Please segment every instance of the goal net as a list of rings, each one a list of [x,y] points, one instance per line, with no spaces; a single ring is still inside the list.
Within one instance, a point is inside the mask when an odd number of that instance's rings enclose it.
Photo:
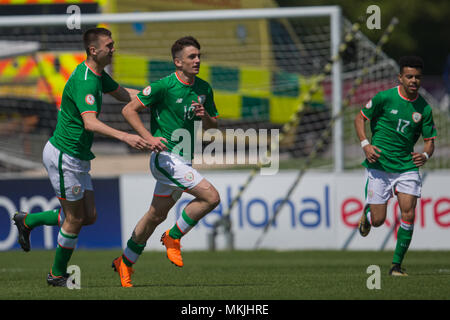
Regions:
[[[210,83],[214,90],[215,100],[220,116],[220,129],[280,129],[285,133],[280,144],[280,156],[281,168],[298,168],[318,142],[336,110],[336,106],[349,98],[347,105],[341,105],[344,111],[338,123],[343,130],[333,132],[324,142],[311,166],[332,169],[337,157],[342,157],[344,169],[357,167],[362,160],[362,154],[353,130],[353,118],[360,108],[377,92],[396,86],[397,64],[380,50],[359,31],[349,40],[344,37],[352,31],[352,23],[342,18],[333,27],[331,13],[336,7],[307,7],[245,10],[188,11],[151,13],[130,13],[126,15],[97,15],[83,14],[81,29],[68,30],[63,19],[59,25],[45,16],[37,16],[39,27],[20,24],[20,19],[7,25],[0,23],[0,41],[12,41],[16,39],[37,43],[39,48],[32,52],[11,51],[11,47],[0,45],[0,121],[1,125],[0,164],[16,170],[27,169],[26,165],[10,159],[19,159],[40,163],[42,147],[54,128],[58,106],[64,85],[73,70],[85,57],[80,36],[86,29],[98,25],[107,27],[112,31],[116,49],[113,62],[107,70],[122,86],[142,89],[151,82],[166,76],[174,71],[170,50],[172,43],[181,36],[192,35],[201,42],[202,62],[199,76]],[[106,95],[100,119],[115,128],[132,131],[119,112],[123,106]],[[36,115],[29,129],[16,128],[16,131],[3,129],[15,121],[23,124],[30,113]],[[108,143],[114,149],[123,150],[123,144],[97,135],[95,144]],[[337,52],[339,44],[345,44],[345,49],[329,71],[324,68]],[[117,13],[135,10],[117,2]],[[443,155],[441,163],[435,158],[436,166],[448,166],[448,155]],[[299,121],[286,130],[285,124],[290,122],[296,114]],[[347,94],[357,80],[361,80],[354,94]],[[143,119],[149,126],[149,114],[143,113]],[[448,122],[448,118],[438,116],[439,121]],[[362,69],[367,67],[369,72],[363,76]],[[336,142],[341,145],[336,154]],[[336,97],[336,88],[342,89]]]

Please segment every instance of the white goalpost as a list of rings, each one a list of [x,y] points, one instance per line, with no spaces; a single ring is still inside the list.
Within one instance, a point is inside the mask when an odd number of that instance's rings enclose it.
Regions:
[[[4,16],[0,21],[0,28],[11,27],[47,27],[56,26],[63,27],[75,21],[79,21],[81,29],[87,25],[105,24],[120,29],[119,25],[149,24],[150,28],[158,28],[162,23],[168,25],[179,23],[186,23],[188,32],[195,33],[195,29],[189,29],[189,22],[198,29],[198,23],[203,23],[203,28],[208,29],[210,25],[216,25],[211,29],[216,29],[221,22],[232,21],[240,27],[237,32],[245,33],[250,27],[242,22],[255,21],[273,21],[278,20],[282,22],[292,37],[288,42],[295,42],[293,46],[305,46],[297,33],[286,19],[306,19],[313,20],[317,18],[327,20],[325,28],[329,34],[324,35],[320,33],[316,36],[327,38],[321,42],[330,42],[325,45],[327,53],[321,52],[321,63],[317,57],[311,57],[312,62],[323,65],[328,60],[337,55],[341,41],[342,20],[340,6],[323,6],[321,7],[300,7],[228,10],[180,11],[103,14],[81,14],[77,17],[71,14],[63,15],[15,16]],[[341,59],[333,62],[331,73],[330,111],[332,116],[340,113],[342,106],[342,70]],[[331,155],[334,171],[339,172],[344,169],[343,132],[342,120],[338,119],[334,126],[332,145],[333,150]],[[270,116],[268,122],[281,124],[287,121],[290,115],[285,115],[285,119],[273,120],[281,117],[277,116],[276,103],[286,105],[287,98],[283,101],[283,94],[276,94],[275,100],[268,102],[275,105],[269,112]],[[263,67],[256,71],[250,71],[262,74],[277,72],[276,62],[262,62]],[[271,47],[275,48],[274,39],[264,39],[265,35],[258,40],[260,48],[270,51]],[[253,92],[248,93],[251,98],[255,98],[255,92],[264,91],[261,96],[265,99],[270,88],[253,88]],[[299,102],[290,99],[288,109],[291,115],[296,113]],[[302,56],[295,57],[293,51],[288,58],[294,63],[302,64]],[[306,141],[294,142],[295,148],[302,148],[303,143],[311,144],[310,138],[304,138]],[[307,76],[314,76],[322,71],[319,64]],[[291,72],[289,66],[285,66],[282,71],[285,74],[295,74],[295,70]],[[246,66],[236,64],[239,72],[245,73]],[[230,101],[229,93],[225,91],[223,101]],[[120,42],[125,43],[127,38],[120,32]],[[251,126],[252,119],[246,117],[246,127]],[[284,86],[293,86],[286,82],[281,82],[280,87],[282,91]],[[239,116],[235,114],[228,118],[238,121]],[[137,41],[130,44],[137,47],[143,45]],[[222,65],[219,58],[213,57],[218,65]],[[114,66],[114,70],[123,70],[125,67]],[[230,46],[222,45],[224,51],[230,50]],[[129,49],[122,46],[118,54]],[[222,64],[227,67],[231,64],[228,60]],[[209,49],[209,43],[205,42],[205,50]],[[253,113],[258,113],[258,107],[254,107]],[[130,74],[123,77],[127,79],[134,76]],[[238,92],[237,96],[242,96],[246,93]],[[270,56],[269,52],[260,54]],[[247,108],[243,102],[241,108]],[[271,86],[267,82],[264,86]],[[308,30],[313,28],[308,25]],[[149,50],[149,56],[153,52]],[[243,88],[247,84],[241,84]],[[323,96],[318,100],[324,100]],[[279,113],[285,113],[281,109]],[[243,52],[243,57],[247,54]],[[202,35],[206,33],[202,31]]]

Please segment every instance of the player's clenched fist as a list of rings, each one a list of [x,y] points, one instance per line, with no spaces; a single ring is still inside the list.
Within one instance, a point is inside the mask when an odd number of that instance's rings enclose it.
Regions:
[[[192,102],[191,106],[193,106],[195,107],[194,112],[195,112],[195,116],[200,117],[200,118],[204,117],[206,113],[205,109],[203,105],[197,102],[193,101]]]
[[[368,144],[370,145],[366,145],[363,149],[365,153],[367,160],[371,163],[373,163],[377,161],[380,156],[381,151],[378,147]]]

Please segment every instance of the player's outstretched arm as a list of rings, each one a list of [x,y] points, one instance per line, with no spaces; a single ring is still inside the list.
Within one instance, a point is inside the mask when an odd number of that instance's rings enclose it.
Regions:
[[[165,138],[159,137],[154,137],[145,127],[139,115],[139,112],[145,109],[145,108],[137,98],[135,98],[127,104],[122,110],[122,114],[126,120],[131,126],[150,146],[150,150],[155,151],[160,151],[167,150],[167,148],[162,141],[168,142]]]
[[[109,94],[119,101],[124,102],[129,102],[134,99],[139,92],[138,90],[130,88],[125,88],[120,86],[117,90],[110,93]]]
[[[85,129],[92,132],[97,133],[117,139],[126,143],[132,147],[138,150],[146,150],[150,148],[150,146],[146,140],[137,135],[127,133],[113,128],[105,124],[96,118],[96,113],[83,113],[82,116]]]

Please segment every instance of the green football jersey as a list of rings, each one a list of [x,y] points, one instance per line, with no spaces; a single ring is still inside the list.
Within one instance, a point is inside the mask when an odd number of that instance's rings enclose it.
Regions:
[[[195,137],[194,126],[194,121],[201,120],[200,118],[195,116],[192,102],[198,102],[204,105],[205,109],[211,117],[217,117],[218,113],[214,101],[213,92],[211,86],[205,81],[200,78],[196,77],[192,84],[186,83],[179,78],[177,73],[175,72],[168,76],[152,83],[143,90],[138,93],[137,97],[143,106],[150,107],[151,115],[151,134],[156,137],[164,137],[167,141],[166,145],[169,151],[180,155],[187,159],[193,159]],[[183,144],[181,139],[177,137],[176,129],[184,129],[190,134],[190,154],[186,154],[187,151],[179,148],[178,144]]]
[[[91,147],[93,142],[93,132],[87,131],[84,127],[84,123],[82,118],[82,114],[92,112],[98,117],[101,111],[102,97],[102,93],[108,93],[116,90],[119,86],[104,70],[101,75],[92,70],[85,61],[78,65],[71,75],[64,88],[56,128],[50,141],[53,145],[61,151],[69,155],[82,160],[90,160],[96,157],[91,151]]]
[[[416,99],[410,100],[402,96],[399,86],[380,92],[371,99],[361,111],[362,115],[370,121],[370,126],[372,134],[371,144],[377,147],[382,151],[378,160],[374,163],[370,163],[366,160],[362,163],[366,167],[391,172],[399,173],[409,171],[417,171],[418,167],[413,162],[411,153],[419,137],[422,135],[425,140],[435,138],[437,134],[432,114],[432,109],[422,96],[418,95]]]

